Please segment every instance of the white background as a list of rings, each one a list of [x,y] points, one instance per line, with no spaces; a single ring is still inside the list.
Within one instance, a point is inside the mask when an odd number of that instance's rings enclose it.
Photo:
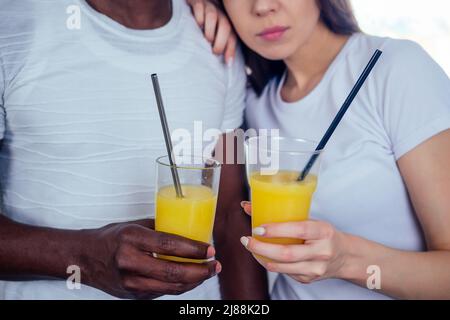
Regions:
[[[374,35],[394,37],[413,40],[421,44],[446,71],[450,77],[450,0],[351,0],[359,23],[364,32]]]

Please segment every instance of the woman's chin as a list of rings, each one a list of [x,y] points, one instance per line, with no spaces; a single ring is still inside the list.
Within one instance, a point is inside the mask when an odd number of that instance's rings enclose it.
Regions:
[[[259,52],[257,53],[263,57],[264,58],[273,61],[285,60],[289,55],[288,54],[284,54],[280,51],[276,50],[272,50],[270,51],[264,50],[264,52]]]
[[[253,50],[266,59],[274,61],[284,60],[288,58],[292,54],[291,50],[287,50],[284,48],[279,47],[281,46],[269,46],[265,45],[267,46],[262,46],[258,48],[253,49]]]

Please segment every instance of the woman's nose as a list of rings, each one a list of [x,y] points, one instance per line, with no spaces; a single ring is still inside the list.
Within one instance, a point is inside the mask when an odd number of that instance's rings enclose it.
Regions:
[[[253,9],[254,13],[258,16],[262,17],[274,13],[278,10],[279,6],[279,0],[254,0]],[[297,0],[292,0],[295,1],[299,1]]]

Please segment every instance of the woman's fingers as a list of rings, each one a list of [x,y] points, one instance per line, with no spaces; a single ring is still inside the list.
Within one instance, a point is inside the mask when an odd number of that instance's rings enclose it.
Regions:
[[[252,209],[251,202],[246,201],[242,201],[241,204],[241,206],[248,215],[251,215]]]
[[[264,257],[278,262],[287,263],[309,260],[314,257],[315,249],[313,246],[307,245],[284,245],[268,243],[262,242],[252,237],[242,237],[241,242],[249,251],[256,255]]]
[[[199,26],[203,28],[205,21],[205,5],[204,0],[187,0],[187,2],[191,7],[195,19]]]
[[[235,33],[233,32],[235,31],[231,31],[230,35],[227,42],[225,53],[225,61],[227,64],[227,65],[231,66],[234,60],[236,54],[237,42],[237,38]]]
[[[218,23],[219,14],[219,10],[212,4],[207,1],[203,0],[187,0],[187,2],[191,7],[196,21],[204,30],[205,37],[212,43],[215,39],[216,31]]]
[[[286,263],[278,262],[273,260],[269,260],[260,256],[253,254],[253,256],[257,262],[269,272],[282,273],[292,277],[293,279],[302,283],[309,283],[313,282],[317,278],[311,270],[315,269],[310,267],[312,266],[310,261],[306,261],[290,263]]]
[[[206,39],[213,44],[213,52],[218,55],[224,54],[225,58],[225,62],[229,65],[231,65],[234,59],[237,45],[237,37],[232,28],[230,22],[224,13],[213,4],[206,0],[186,0],[191,7],[194,16],[197,23],[203,30]]]
[[[300,261],[302,262],[289,263],[267,262],[263,262],[263,266],[269,271],[273,272],[286,274],[295,276],[299,276],[311,278],[318,278],[323,276],[326,272],[327,268],[327,264],[323,262],[317,261]]]
[[[218,21],[219,16],[218,9],[212,4],[208,2],[205,5],[205,15],[204,32],[206,39],[212,43],[215,39],[216,32]]]
[[[293,222],[279,223],[273,224],[269,224],[258,227],[253,230],[253,234],[259,236],[267,238],[293,238],[307,240],[317,240],[329,238],[333,235],[334,230],[332,226],[325,222],[308,220],[309,221]]]
[[[217,31],[214,42],[213,48],[213,52],[216,54],[221,54],[225,52],[225,49],[229,38],[231,34],[231,27],[226,17],[220,17],[219,19]]]

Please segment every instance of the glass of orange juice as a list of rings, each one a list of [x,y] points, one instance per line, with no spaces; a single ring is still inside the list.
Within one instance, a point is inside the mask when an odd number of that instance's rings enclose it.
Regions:
[[[155,215],[155,231],[164,232],[207,243],[211,243],[214,223],[219,186],[221,168],[221,164],[214,159],[191,156],[176,156],[175,166],[171,166],[168,156],[164,156],[156,159],[157,173]],[[193,262],[200,263],[205,261],[179,257],[165,256],[159,255],[159,258],[180,262]],[[177,196],[176,189],[173,182],[173,168],[177,171],[181,185],[182,197]]]
[[[258,136],[246,139],[245,143],[246,155],[246,169],[251,191],[252,211],[252,228],[271,223],[291,222],[308,220],[312,198],[317,186],[322,151],[316,151],[317,142],[307,140],[272,136]],[[305,241],[300,239],[284,238],[264,238],[256,236],[258,240],[271,243],[282,244],[301,244]],[[304,179],[300,181],[301,174],[306,165],[313,156],[315,161],[308,174]]]

